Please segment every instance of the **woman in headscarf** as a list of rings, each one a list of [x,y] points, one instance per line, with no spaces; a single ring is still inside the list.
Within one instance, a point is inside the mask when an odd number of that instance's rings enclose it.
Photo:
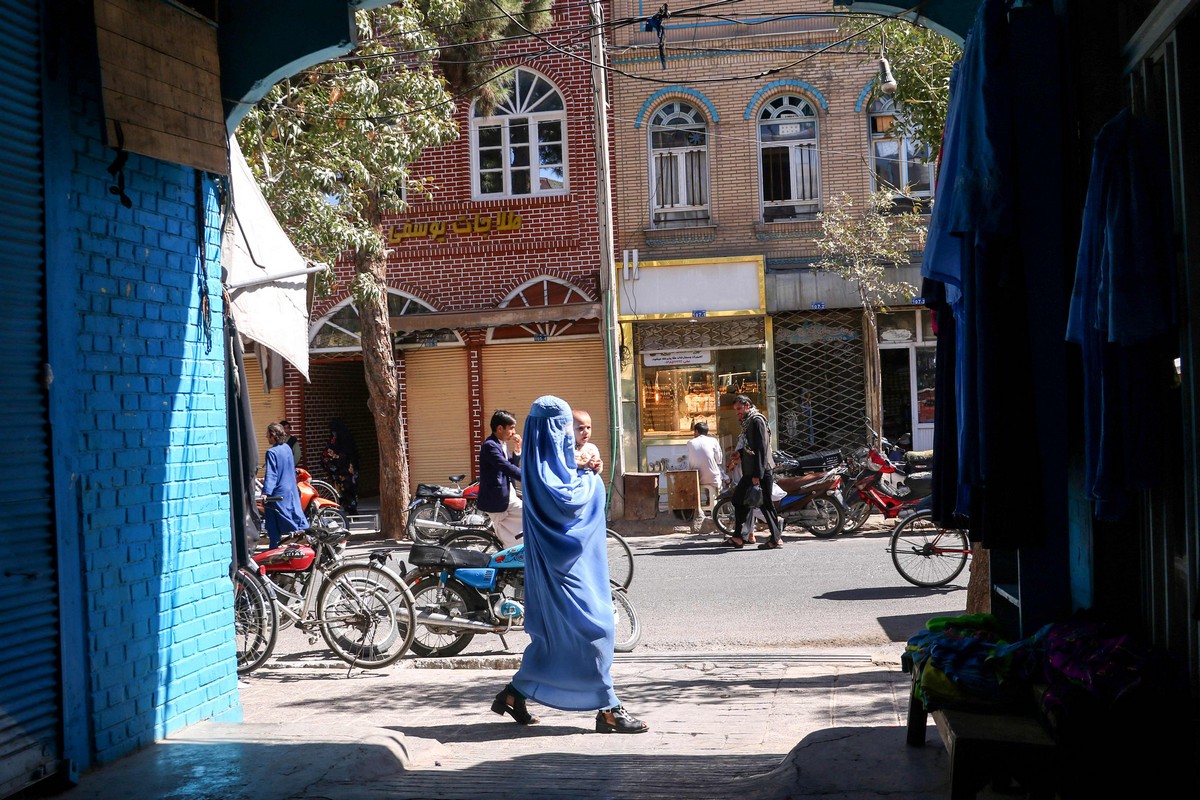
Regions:
[[[522,476],[524,503],[525,585],[526,608],[525,631],[532,637],[517,673],[491,704],[494,713],[511,715],[518,724],[527,725],[540,721],[526,709],[527,698],[563,711],[597,711],[596,730],[603,733],[641,733],[649,727],[626,712],[615,695],[611,675],[614,646],[614,614],[608,573],[604,483],[596,472],[576,467],[572,411],[565,401],[549,395],[535,399],[524,426]]]
[[[357,513],[358,493],[358,456],[353,437],[344,423],[339,417],[330,418],[330,438],[322,457],[322,464],[340,486],[339,503],[347,514]]]

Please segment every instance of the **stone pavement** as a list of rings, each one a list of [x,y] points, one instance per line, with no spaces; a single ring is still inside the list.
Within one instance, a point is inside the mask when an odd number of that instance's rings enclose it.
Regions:
[[[337,665],[265,668],[242,681],[243,723],[201,723],[127,758],[83,776],[80,785],[60,796],[66,800],[126,800],[130,798],[225,800],[463,798],[733,798],[756,800],[814,797],[836,800],[900,797],[909,800],[948,798],[948,759],[931,727],[926,748],[906,747],[904,726],[909,680],[899,669],[898,655],[829,650],[813,652],[637,653],[617,657],[613,672],[619,695],[631,711],[649,723],[651,732],[638,735],[595,734],[593,714],[561,712],[536,705],[542,724],[523,727],[490,712],[490,702],[512,674],[517,658],[407,660],[382,671],[349,671]]]

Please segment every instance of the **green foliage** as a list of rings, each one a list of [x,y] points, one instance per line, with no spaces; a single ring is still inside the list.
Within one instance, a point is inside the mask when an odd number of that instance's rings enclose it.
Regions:
[[[896,300],[907,302],[920,291],[910,283],[890,279],[888,268],[910,265],[912,251],[923,250],[927,228],[926,219],[917,211],[898,211],[893,195],[888,192],[877,192],[869,197],[865,208],[858,210],[851,196],[844,194],[830,199],[818,217],[822,232],[816,243],[822,257],[816,266],[837,275],[856,287],[863,308],[869,312],[885,311],[889,302]]]
[[[457,19],[463,10],[458,0],[440,0],[421,9],[409,1],[355,14],[360,44],[351,55],[313,68],[277,84],[244,119],[235,135],[269,204],[300,251],[314,260],[331,264],[346,250],[378,258],[386,248],[378,223],[380,212],[402,208],[402,191],[429,191],[427,179],[410,175],[409,168],[425,148],[450,142],[457,134],[452,104],[434,67],[437,43],[428,28]]]
[[[899,19],[887,21],[865,32],[856,43],[870,60],[877,61],[881,48],[890,63],[898,87],[891,97],[903,114],[897,124],[897,134],[914,139],[930,147],[932,152],[937,153],[940,147],[949,101],[949,80],[953,65],[961,56],[961,48],[953,41],[932,30]],[[862,29],[879,18],[859,15],[844,17],[839,27],[843,36]]]

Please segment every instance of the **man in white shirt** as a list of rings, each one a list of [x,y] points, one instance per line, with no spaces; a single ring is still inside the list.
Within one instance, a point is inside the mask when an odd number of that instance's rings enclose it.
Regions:
[[[706,490],[711,493],[710,502],[714,501],[724,482],[724,458],[722,450],[717,440],[708,435],[709,429],[705,422],[698,422],[693,425],[694,438],[687,444],[688,463],[690,468],[697,470],[702,496]],[[701,520],[705,517],[702,508],[699,512]],[[703,505],[703,496],[700,503]]]

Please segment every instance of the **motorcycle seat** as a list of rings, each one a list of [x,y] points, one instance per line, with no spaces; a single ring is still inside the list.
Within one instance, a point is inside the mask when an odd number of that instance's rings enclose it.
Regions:
[[[814,482],[819,482],[825,477],[826,473],[822,472],[810,472],[798,476],[780,477],[776,479],[775,483],[782,489],[789,494],[798,494],[816,487]]]
[[[441,567],[449,569],[486,567],[491,561],[491,555],[479,551],[445,547],[440,545],[414,544],[411,549],[408,560],[411,565],[419,567]]]
[[[419,483],[416,492],[416,497],[433,498],[455,498],[462,497],[462,490],[454,487],[447,487],[438,485]]]

